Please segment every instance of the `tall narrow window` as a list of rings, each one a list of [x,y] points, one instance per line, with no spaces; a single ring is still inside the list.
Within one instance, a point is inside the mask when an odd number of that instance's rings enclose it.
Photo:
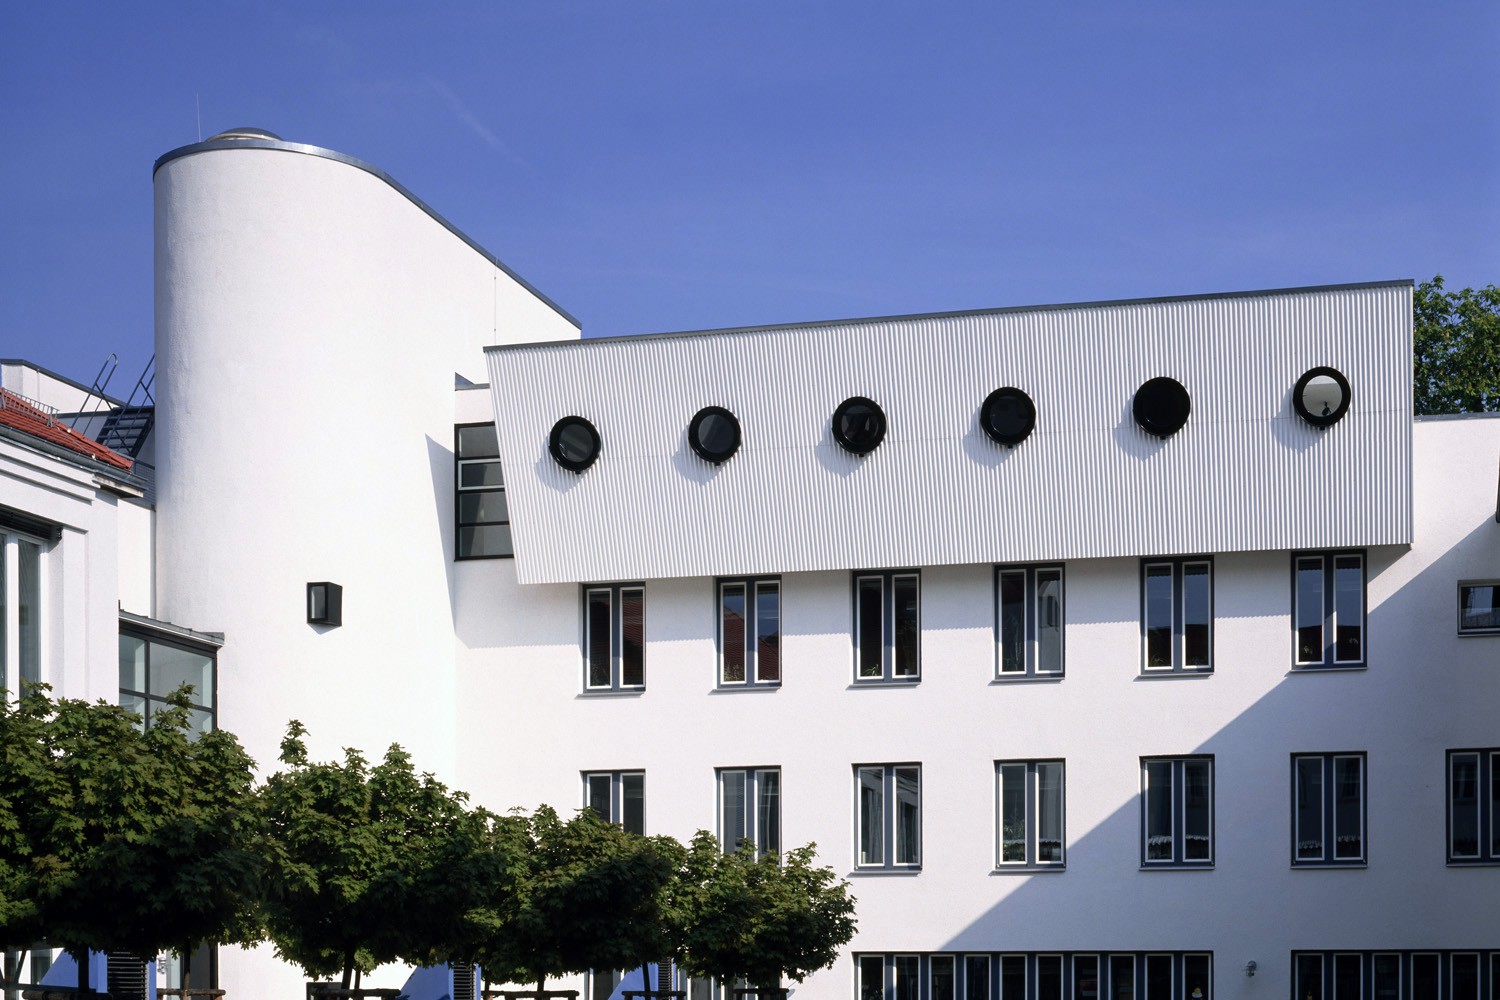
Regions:
[[[455,464],[457,517],[456,559],[509,557],[513,555],[510,524],[494,423],[460,424],[455,427]]]
[[[921,862],[921,811],[920,766],[915,764],[885,764],[855,766],[858,845],[858,866],[864,868],[917,868]]]
[[[929,1000],[958,1000],[956,993],[957,978],[954,955],[932,955],[929,960]]]
[[[42,568],[44,544],[34,539],[0,530],[0,664],[4,671],[0,683],[13,697],[19,695],[23,683],[36,683],[42,681]]]
[[[753,845],[758,855],[778,853],[780,849],[780,771],[776,768],[746,769],[723,769],[719,770],[720,820],[720,840],[725,853],[737,851],[743,842]]]
[[[1206,672],[1212,669],[1213,617],[1211,560],[1198,558],[1147,561],[1142,564],[1142,611],[1143,671],[1150,673],[1181,672]]]
[[[964,978],[962,1000],[991,1000],[990,984],[991,964],[989,955],[967,955],[964,959]]]
[[[583,775],[585,807],[592,809],[604,820],[621,826],[626,832],[644,835],[644,772],[638,771],[589,772]]]
[[[856,575],[854,579],[854,642],[856,658],[856,681],[874,682],[917,681],[920,676],[920,576],[908,571]]]
[[[1292,861],[1294,865],[1361,865],[1365,863],[1365,755],[1361,753],[1345,754],[1297,755],[1292,758],[1293,806],[1293,842]]]
[[[1500,864],[1500,748],[1485,749],[1448,751],[1448,863],[1453,864]]]
[[[1064,766],[1062,761],[996,761],[997,839],[997,869],[1020,868],[1061,868],[1065,862],[1064,809]]]
[[[1365,641],[1366,594],[1365,561],[1362,552],[1297,554],[1293,558],[1293,629],[1296,666],[1302,668],[1364,666],[1368,662]]]
[[[998,678],[1049,676],[1059,676],[1063,673],[1064,655],[1064,622],[1063,571],[1061,566],[996,568],[996,616],[997,674]]]
[[[780,581],[774,578],[757,579],[721,580],[718,585],[720,668],[720,686],[779,685],[781,677],[780,664],[781,641]]]
[[[1149,758],[1142,760],[1142,860],[1145,867],[1178,866],[1208,866],[1213,864],[1213,761],[1211,757]]]
[[[628,690],[644,688],[644,590],[639,584],[617,585],[584,587],[584,629],[585,687],[589,690]]]

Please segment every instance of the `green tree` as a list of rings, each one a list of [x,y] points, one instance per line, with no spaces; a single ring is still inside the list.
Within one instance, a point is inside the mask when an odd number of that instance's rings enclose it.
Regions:
[[[52,713],[52,703],[42,690],[32,689],[16,703],[4,696],[0,711],[0,944],[8,948],[25,948],[42,937],[39,915],[39,864],[46,864],[37,852],[40,819],[67,806],[67,797],[57,786],[59,781],[48,750],[46,724]]]
[[[1454,292],[1445,290],[1441,274],[1417,286],[1414,293],[1414,348],[1415,412],[1419,415],[1500,410],[1500,289],[1492,284],[1477,290],[1469,288]]]
[[[680,917],[686,925],[684,967],[695,975],[712,976],[727,984],[741,978],[758,987],[776,988],[785,977],[801,983],[809,973],[830,966],[855,932],[855,901],[848,891],[850,885],[828,868],[815,865],[815,844],[780,855],[758,856],[753,845],[745,844],[738,851],[722,854],[714,837],[700,830],[692,842],[684,876],[696,887],[685,894],[686,910]]]
[[[474,957],[490,982],[535,982],[540,993],[548,978],[594,970],[632,968],[671,952],[664,919],[667,895],[680,864],[681,846],[667,838],[643,838],[610,824],[587,808],[565,823],[550,807],[542,806],[531,816],[514,815],[501,818],[496,827],[496,841],[514,865],[507,877],[507,897],[493,931],[475,950]]]
[[[473,852],[483,846],[483,822],[468,814],[465,795],[450,791],[430,774],[415,775],[408,754],[393,744],[380,764],[370,767],[358,752],[347,748],[342,762],[311,763],[303,739],[307,729],[293,720],[282,743],[280,759],[287,767],[269,778],[261,793],[268,825],[268,874],[264,908],[267,933],[280,957],[299,966],[311,979],[340,974],[345,988],[359,975],[385,962],[403,960],[420,964],[445,959],[453,949],[483,887],[475,875]]]

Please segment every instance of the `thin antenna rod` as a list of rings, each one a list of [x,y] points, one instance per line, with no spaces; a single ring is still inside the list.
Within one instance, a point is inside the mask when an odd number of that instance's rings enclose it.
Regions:
[[[198,93],[195,91],[195,107],[197,115],[197,127],[198,141],[202,142],[201,107],[201,101]]]

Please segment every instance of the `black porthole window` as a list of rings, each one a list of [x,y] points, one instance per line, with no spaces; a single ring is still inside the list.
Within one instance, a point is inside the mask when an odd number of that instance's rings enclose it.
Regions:
[[[1004,387],[991,392],[983,402],[980,414],[981,427],[988,436],[998,443],[1013,447],[1026,439],[1034,428],[1036,417],[1035,405],[1027,393],[1016,387]]]
[[[832,419],[832,432],[838,443],[846,450],[857,455],[866,455],[879,446],[885,435],[887,427],[884,413],[877,403],[865,397],[856,396],[844,400],[834,412]]]
[[[730,410],[717,406],[709,406],[698,411],[691,420],[688,429],[688,441],[694,452],[705,461],[715,464],[722,464],[735,454],[741,443],[741,429],[736,417]]]
[[[552,429],[549,439],[549,452],[558,464],[569,471],[580,473],[588,469],[597,459],[600,451],[601,439],[598,431],[591,422],[581,416],[568,416],[559,420]]]
[[[1349,382],[1341,372],[1331,367],[1322,366],[1311,369],[1302,375],[1293,389],[1292,398],[1294,409],[1307,422],[1319,428],[1329,427],[1340,420],[1347,413],[1351,399],[1351,390]]]
[[[1147,432],[1162,438],[1170,437],[1183,427],[1188,419],[1191,407],[1188,391],[1181,383],[1172,378],[1163,376],[1148,380],[1136,391],[1133,402],[1133,414],[1136,421]]]

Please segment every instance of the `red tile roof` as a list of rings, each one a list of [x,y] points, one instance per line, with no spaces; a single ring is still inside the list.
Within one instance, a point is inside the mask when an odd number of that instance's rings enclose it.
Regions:
[[[63,424],[50,414],[24,398],[8,390],[0,388],[0,424],[28,433],[56,445],[127,471],[132,468],[132,461],[103,446],[79,432]]]

